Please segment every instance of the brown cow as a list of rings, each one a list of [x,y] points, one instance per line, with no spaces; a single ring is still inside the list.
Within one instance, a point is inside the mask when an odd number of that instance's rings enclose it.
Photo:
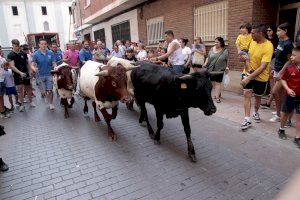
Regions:
[[[52,77],[53,75],[54,84],[57,90],[60,97],[61,103],[61,105],[63,105],[65,109],[65,113],[64,114],[65,118],[68,118],[69,116],[68,108],[72,108],[72,106],[74,102],[73,91],[74,87],[71,69],[69,67],[66,63],[62,63],[64,64],[59,65],[56,69],[51,71]]]
[[[111,140],[116,140],[116,135],[113,130],[110,123],[112,119],[115,119],[117,115],[118,105],[118,101],[126,102],[128,100],[129,94],[127,90],[127,80],[126,71],[133,69],[134,68],[125,68],[123,65],[119,64],[113,67],[109,65],[106,65],[92,61],[88,61],[81,67],[80,78],[80,89],[85,99],[84,113],[88,112],[87,102],[88,98],[93,100],[93,104],[95,121],[99,121],[100,119],[97,113],[96,106],[100,110],[107,124],[108,130],[108,135]],[[107,111],[107,109],[112,109],[112,113],[110,115]]]

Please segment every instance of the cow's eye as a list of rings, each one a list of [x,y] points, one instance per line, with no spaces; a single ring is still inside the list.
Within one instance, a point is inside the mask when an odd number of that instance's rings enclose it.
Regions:
[[[117,83],[114,81],[112,81],[112,85],[115,87],[117,87]]]

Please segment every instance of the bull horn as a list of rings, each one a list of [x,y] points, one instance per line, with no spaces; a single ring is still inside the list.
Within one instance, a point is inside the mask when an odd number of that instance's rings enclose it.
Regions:
[[[102,71],[101,71],[95,74],[95,76],[107,76],[108,74],[108,70],[104,70]]]
[[[182,80],[187,80],[192,79],[192,76],[190,75],[185,75],[180,77],[178,77]]]
[[[140,65],[135,65],[137,66],[134,65],[126,67],[126,71],[129,71],[134,69],[138,67],[140,67]]]

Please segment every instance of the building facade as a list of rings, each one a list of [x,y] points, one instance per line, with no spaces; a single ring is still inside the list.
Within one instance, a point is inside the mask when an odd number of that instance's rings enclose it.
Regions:
[[[164,31],[169,29],[173,30],[177,38],[188,38],[191,43],[195,37],[201,36],[209,51],[209,49],[217,36],[221,36],[225,39],[227,47],[229,51],[229,67],[233,70],[239,71],[241,67],[238,61],[236,52],[235,41],[239,33],[239,28],[242,23],[247,22],[255,24],[265,23],[272,24],[277,24],[288,21],[293,26],[293,34],[300,30],[300,4],[299,0],[193,0],[189,1],[183,0],[150,0],[146,1],[138,0],[125,0],[121,1],[115,0],[76,0],[75,3],[75,26],[77,31],[82,35],[81,39],[94,40],[99,39],[107,43],[107,46],[111,48],[113,43],[116,39],[128,39],[135,42],[141,41],[150,47],[157,45],[159,40],[163,39]]]
[[[63,50],[64,48],[64,44],[68,43],[69,41],[74,39],[73,35],[74,31],[73,26],[73,18],[72,13],[71,0],[16,0],[12,1],[6,0],[0,0],[0,43],[3,47],[7,47],[11,46],[10,42],[12,39],[16,39],[20,40],[21,44],[28,43],[27,38],[27,34],[46,33],[57,33],[59,36],[60,45]]]

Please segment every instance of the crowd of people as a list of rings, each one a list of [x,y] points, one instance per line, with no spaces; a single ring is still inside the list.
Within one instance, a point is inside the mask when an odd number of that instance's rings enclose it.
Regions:
[[[221,84],[224,80],[224,74],[229,73],[228,62],[228,51],[225,46],[225,40],[221,37],[215,38],[214,45],[207,52],[205,45],[200,37],[196,37],[190,46],[187,38],[176,39],[173,32],[169,29],[165,34],[164,40],[159,41],[158,47],[147,49],[144,43],[118,40],[114,43],[112,50],[108,49],[103,41],[98,40],[92,48],[89,41],[83,41],[81,50],[76,50],[76,44],[69,44],[66,51],[62,52],[56,43],[48,44],[46,40],[42,39],[38,42],[39,49],[32,53],[27,45],[21,45],[17,39],[11,40],[12,50],[5,60],[0,49],[0,118],[9,118],[16,106],[21,113],[25,111],[24,103],[27,97],[31,108],[36,106],[33,100],[34,92],[31,81],[34,79],[42,97],[49,105],[50,110],[55,109],[53,102],[53,79],[51,75],[51,70],[64,62],[80,76],[80,67],[90,60],[105,63],[112,57],[116,57],[134,61],[149,61],[170,69],[179,75],[203,71],[207,71],[213,84],[214,90],[212,95],[216,103],[221,103]],[[300,149],[300,47],[291,41],[289,23],[284,23],[276,27],[264,25],[252,26],[249,22],[240,26],[240,34],[236,40],[236,48],[239,59],[244,68],[241,77],[241,84],[244,90],[244,97],[245,117],[240,129],[245,130],[252,125],[250,112],[251,108],[251,99],[254,94],[254,112],[252,117],[255,122],[260,122],[259,108],[270,108],[273,100],[275,100],[276,110],[270,122],[281,122],[278,132],[279,138],[286,139],[285,128],[291,125],[291,119],[295,109],[296,127],[296,136],[294,141]],[[271,87],[268,101],[262,104],[261,100],[263,95],[268,95],[266,90]],[[5,107],[3,95],[8,95],[10,108]]]

